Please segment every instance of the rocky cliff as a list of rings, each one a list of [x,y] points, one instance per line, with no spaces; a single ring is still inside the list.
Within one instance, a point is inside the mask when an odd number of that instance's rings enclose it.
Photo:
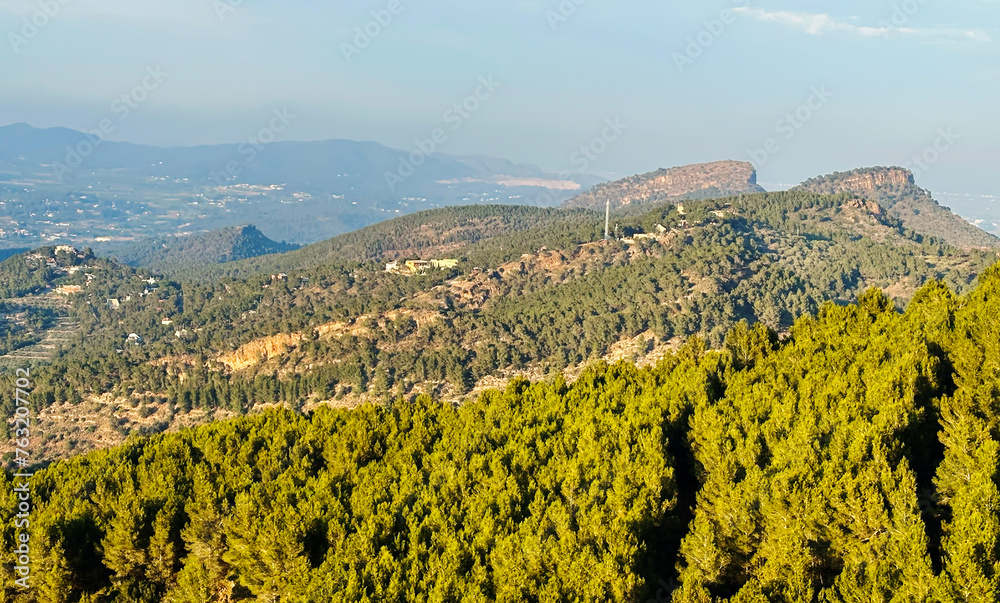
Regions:
[[[568,200],[563,207],[603,210],[609,198],[613,208],[660,202],[673,202],[686,199],[717,197],[763,192],[756,179],[756,171],[752,164],[733,160],[657,170],[651,173],[634,176],[617,181],[598,185],[588,192]]]
[[[885,209],[889,217],[897,219],[908,229],[941,239],[959,248],[991,248],[1000,247],[1000,239],[979,229],[934,200],[929,192],[918,187],[912,172],[901,167],[874,167],[857,169],[850,172],[839,172],[811,179],[796,188],[820,194],[854,193],[866,199],[875,201]]]
[[[849,172],[836,172],[829,175],[817,177],[806,181],[797,188],[823,194],[835,194],[843,192],[855,192],[869,197],[878,195],[877,193],[894,189],[905,189],[916,188],[914,176],[909,170],[898,167],[874,167],[857,169]]]
[[[301,342],[305,337],[299,333],[292,333],[288,334],[281,334],[264,338],[241,346],[238,350],[220,357],[218,361],[234,371],[242,370],[263,362],[270,358],[284,354],[292,347]]]
[[[890,187],[904,187],[915,184],[914,176],[910,171],[899,168],[876,168],[858,173],[845,179],[843,184],[844,188],[861,192],[873,192],[881,188]]]

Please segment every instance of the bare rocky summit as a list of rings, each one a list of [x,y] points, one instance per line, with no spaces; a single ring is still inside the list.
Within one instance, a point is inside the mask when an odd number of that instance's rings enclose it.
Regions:
[[[659,170],[596,186],[588,192],[577,196],[564,203],[565,208],[585,208],[603,210],[609,198],[613,209],[634,205],[662,202],[674,202],[687,199],[699,199],[765,192],[757,183],[757,175],[754,166],[748,162],[722,161]]]

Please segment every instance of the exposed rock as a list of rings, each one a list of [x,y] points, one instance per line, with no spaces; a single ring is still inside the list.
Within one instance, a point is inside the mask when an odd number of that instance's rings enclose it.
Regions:
[[[883,187],[890,186],[902,187],[915,184],[914,175],[908,170],[897,168],[876,168],[847,178],[844,183],[844,189],[871,192]]]
[[[959,248],[991,248],[1000,247],[1000,240],[963,219],[935,201],[929,193],[916,185],[913,173],[901,167],[871,167],[809,179],[796,189],[822,194],[854,193],[866,200],[880,205],[888,216],[899,221],[908,229],[937,238]]]
[[[823,194],[835,194],[843,192],[854,192],[870,197],[874,197],[873,193],[889,189],[907,189],[916,185],[913,173],[906,169],[898,167],[874,167],[870,168],[862,168],[848,172],[836,172],[832,174],[811,179],[796,188]]]
[[[852,208],[858,209],[872,214],[877,217],[883,216],[884,210],[877,202],[868,199],[858,198],[847,202],[845,206]]]
[[[723,161],[660,170],[646,174],[633,176],[619,181],[597,185],[590,191],[569,200],[563,205],[568,208],[584,208],[604,210],[606,202],[610,197],[612,208],[659,202],[674,202],[685,199],[718,197],[765,192],[757,183],[756,169],[749,162]]]
[[[281,355],[303,340],[304,336],[300,333],[293,333],[289,334],[281,334],[265,338],[245,344],[235,351],[219,358],[219,362],[225,365],[232,370],[236,371],[253,366],[272,357]]]

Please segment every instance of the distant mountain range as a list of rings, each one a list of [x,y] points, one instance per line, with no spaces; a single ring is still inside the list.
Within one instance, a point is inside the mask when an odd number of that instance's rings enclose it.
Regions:
[[[372,196],[412,194],[443,181],[473,179],[485,182],[506,178],[537,179],[558,189],[567,185],[555,186],[555,182],[574,182],[580,187],[597,182],[598,178],[576,176],[562,177],[545,172],[536,166],[483,156],[456,156],[434,153],[425,157],[421,151],[398,150],[373,142],[359,142],[341,139],[310,142],[241,143],[169,148],[108,141],[97,144],[89,154],[81,153],[94,138],[85,133],[65,128],[38,129],[22,123],[0,128],[0,159],[8,168],[28,174],[58,174],[60,164],[70,169],[63,179],[67,181],[86,180],[88,172],[96,170],[114,170],[139,177],[186,178],[196,183],[211,185],[238,183],[265,185],[286,183],[307,189]],[[394,185],[387,181],[386,174],[397,174],[402,181]],[[81,161],[79,168],[73,168],[75,150]],[[413,165],[412,176],[405,164],[401,170],[401,161]]]
[[[24,217],[0,224],[0,246],[21,247],[56,241],[81,245],[100,238],[133,240],[142,236],[183,234],[249,223],[259,224],[270,238],[306,243],[324,239],[402,214],[443,206],[502,203],[551,207],[601,181],[595,176],[552,174],[538,167],[485,156],[457,156],[434,152],[428,155],[418,148],[399,150],[373,142],[339,141],[244,143],[169,148],[101,140],[98,136],[63,128],[38,129],[23,123],[0,127],[0,195],[16,204],[13,214]]]

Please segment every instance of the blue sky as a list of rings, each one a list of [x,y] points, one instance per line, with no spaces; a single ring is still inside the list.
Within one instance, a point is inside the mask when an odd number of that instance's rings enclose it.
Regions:
[[[609,118],[629,126],[591,165],[590,170],[611,177],[693,162],[757,157],[772,142],[758,170],[764,184],[794,183],[811,176],[864,165],[910,164],[916,154],[935,159],[920,169],[920,184],[937,191],[997,194],[996,170],[1000,162],[1000,0],[811,1],[741,0],[694,2],[566,0],[485,0],[358,0],[348,4],[301,0],[0,0],[0,122],[89,129],[111,115],[114,100],[141,84],[148,67],[158,67],[170,75],[144,97],[111,138],[161,145],[243,141],[267,124],[273,109],[286,107],[297,117],[282,137],[303,140],[334,138],[369,140],[408,149],[443,123],[444,113],[476,91],[480,77],[492,76],[499,86],[479,101],[441,148],[443,152],[485,154],[536,163],[552,170],[573,170],[572,155],[602,133]],[[24,22],[47,1],[60,8],[36,31],[24,31]],[[364,27],[378,34],[356,52],[344,50]],[[390,8],[397,10],[385,26],[373,26],[373,11],[385,18]]]

